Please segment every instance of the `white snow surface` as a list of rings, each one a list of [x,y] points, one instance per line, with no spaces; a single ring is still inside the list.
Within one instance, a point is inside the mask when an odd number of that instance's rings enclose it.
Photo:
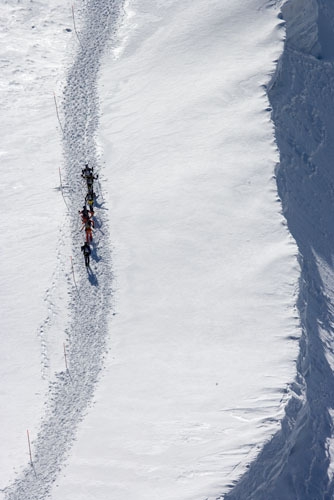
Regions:
[[[59,97],[59,89],[65,76],[65,61],[67,57],[69,34],[66,29],[72,27],[70,3],[66,0],[54,0],[51,8],[49,2],[7,1],[0,3],[1,41],[0,77],[1,93],[1,146],[2,180],[0,184],[0,193],[3,204],[3,234],[0,245],[2,267],[0,295],[1,325],[0,381],[0,489],[12,481],[17,468],[27,462],[26,428],[34,435],[39,427],[48,380],[56,370],[63,366],[62,345],[67,315],[66,275],[70,252],[68,248],[69,235],[63,201],[57,189],[59,185],[59,170],[62,166],[62,150],[54,102],[53,91]]]
[[[158,500],[214,499],[231,488],[267,440],[278,430],[294,375],[300,329],[295,306],[299,274],[296,246],[285,225],[273,175],[278,156],[265,88],[283,48],[277,9],[262,0],[154,1],[126,1],[117,38],[113,37],[103,58],[99,83],[99,127],[96,135],[94,103],[87,102],[86,117],[79,94],[82,86],[93,90],[95,70],[89,57],[83,69],[75,51],[85,54],[87,37],[75,39],[69,2],[58,0],[52,8],[43,0],[36,2],[7,2],[1,6],[5,28],[12,19],[12,26],[0,34],[9,53],[1,58],[4,118],[2,124],[3,198],[11,209],[5,219],[6,241],[1,243],[2,271],[1,308],[3,322],[0,373],[1,434],[0,485],[5,499],[45,498],[57,476],[51,495],[52,500],[107,499]],[[70,233],[77,249],[81,242],[76,211],[81,208],[80,168],[86,158],[97,163],[100,179],[95,238],[98,257],[92,263],[93,278],[89,280],[75,250],[73,254],[80,295],[77,299],[70,274]],[[72,134],[62,142],[52,91],[61,97],[67,78],[68,83],[60,118],[80,110],[76,118],[91,126],[84,143]],[[42,419],[44,423],[37,447],[36,480],[25,471],[29,460],[25,430],[36,436]],[[68,212],[59,189],[59,169],[66,171]],[[68,342],[71,377],[64,376],[63,343]],[[110,346],[98,384],[95,374],[100,370],[104,339]],[[93,327],[102,317],[108,322],[107,338]],[[57,411],[52,407],[50,381],[57,385]],[[90,369],[87,359],[92,358],[92,376],[80,385],[77,380]],[[82,311],[90,321],[85,332],[79,318]],[[59,442],[48,421],[59,423]],[[84,17],[77,20],[80,38],[85,28]],[[78,347],[76,341],[80,328],[85,341]],[[112,292],[112,308],[102,294]],[[95,387],[94,402],[86,411],[91,398],[91,387]],[[76,439],[71,449],[60,445]],[[75,410],[60,408],[72,401]],[[95,23],[96,41],[103,40]],[[24,484],[35,484],[32,494]],[[74,154],[83,143],[87,150]],[[97,139],[97,154],[90,143]],[[78,86],[73,84],[72,63]],[[93,0],[83,5],[98,6]]]

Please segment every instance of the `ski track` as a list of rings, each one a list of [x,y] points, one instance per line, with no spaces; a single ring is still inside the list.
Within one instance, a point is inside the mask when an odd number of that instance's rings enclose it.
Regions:
[[[78,210],[82,207],[86,190],[80,176],[82,167],[87,162],[98,171],[98,160],[95,141],[95,134],[98,124],[97,78],[101,59],[107,43],[116,34],[123,6],[122,0],[88,0],[81,5],[80,19],[83,25],[78,27],[78,51],[72,67],[69,71],[62,104],[65,118],[63,140],[66,174],[65,183],[70,187],[67,198],[72,230],[73,254],[73,265],[76,282],[70,289],[70,312],[71,316],[67,347],[68,372],[58,373],[49,390],[50,399],[46,404],[46,413],[36,440],[32,442],[33,454],[33,466],[28,464],[18,479],[4,490],[6,500],[39,500],[47,497],[74,440],[77,426],[82,419],[93,396],[95,385],[102,367],[108,335],[107,320],[111,305],[112,283],[111,258],[106,208],[99,201],[104,198],[99,188],[96,208],[96,225],[91,260],[92,272],[86,273],[80,249],[85,236],[78,229]],[[52,285],[46,296],[49,314],[39,329],[40,336],[51,322],[52,307]],[[42,365],[45,370],[48,364],[48,356],[44,342],[42,342]],[[58,271],[53,275],[56,281]]]

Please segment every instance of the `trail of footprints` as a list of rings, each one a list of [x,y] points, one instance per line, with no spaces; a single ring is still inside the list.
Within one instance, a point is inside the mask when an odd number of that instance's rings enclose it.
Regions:
[[[51,489],[68,456],[72,444],[75,439],[77,426],[84,417],[91,402],[107,348],[108,332],[108,317],[110,313],[112,293],[112,277],[107,210],[103,203],[89,203],[89,171],[93,176],[93,187],[97,179],[94,171],[88,169],[98,165],[95,138],[98,122],[98,104],[96,83],[101,59],[107,43],[116,34],[124,0],[83,0],[81,7],[81,17],[84,21],[79,29],[80,43],[76,57],[68,73],[62,104],[65,120],[63,138],[63,146],[66,172],[67,198],[72,241],[72,253],[77,282],[69,287],[69,314],[68,335],[66,344],[68,369],[56,374],[49,388],[49,398],[45,406],[45,412],[37,437],[32,436],[32,455],[33,465],[28,462],[16,480],[4,490],[5,500],[44,500],[50,496]],[[48,316],[40,328],[40,335],[50,326],[54,306],[52,285],[45,298],[48,308]],[[83,235],[91,248],[90,260],[94,273],[82,265]],[[78,209],[82,205],[89,212],[88,217],[95,225],[89,232],[81,212],[83,228],[78,228]],[[92,213],[98,207],[98,221]],[[48,365],[48,355],[45,349],[45,364]],[[84,177],[85,189],[83,194],[83,180],[80,174]],[[59,279],[54,275],[52,284]],[[94,230],[94,240],[90,240]]]

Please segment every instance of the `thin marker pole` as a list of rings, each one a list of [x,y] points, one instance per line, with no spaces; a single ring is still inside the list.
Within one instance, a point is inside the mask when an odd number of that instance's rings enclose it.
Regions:
[[[27,428],[27,436],[29,451],[30,460],[30,464],[34,471],[35,476],[37,479],[37,475],[35,470],[34,465],[32,458],[31,446],[30,439],[29,431]]]
[[[31,465],[33,465],[32,454],[31,450],[31,446],[30,439],[29,430],[27,430],[27,434],[28,444],[29,449],[30,461]]]
[[[74,9],[73,4],[72,6],[72,15],[74,30],[75,32],[80,45],[82,48],[82,44],[79,35],[78,37],[78,32],[77,32],[75,20]]]
[[[56,108],[56,112],[58,120],[62,133],[63,134],[64,134],[64,130],[60,120],[58,108],[56,97],[55,93],[53,93],[54,97],[55,106]]]
[[[71,259],[71,263],[72,271],[73,279],[76,289],[77,293],[80,299],[80,296],[77,285],[75,277],[73,262],[72,256],[69,258]]]
[[[69,377],[72,383],[72,379],[71,374],[68,368],[67,357],[65,342],[63,343],[64,353],[64,357],[65,361],[66,371]]]
[[[60,183],[61,191],[63,189],[62,180],[61,171],[59,166],[59,173]]]
[[[68,371],[67,356],[65,342],[63,344],[64,352],[64,356],[66,369],[67,373]]]
[[[63,199],[66,206],[69,211],[69,208],[64,195],[62,182],[61,171],[59,166],[59,172],[60,184],[60,188]]]

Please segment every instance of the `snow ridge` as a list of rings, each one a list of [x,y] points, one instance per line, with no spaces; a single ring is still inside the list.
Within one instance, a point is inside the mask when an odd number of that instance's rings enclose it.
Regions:
[[[301,268],[299,307],[303,335],[300,342],[300,352],[297,362],[298,376],[291,389],[291,398],[287,406],[281,429],[264,448],[256,460],[230,493],[224,496],[226,500],[242,499],[265,500],[331,500],[334,495],[334,485],[331,461],[331,443],[333,439],[333,423],[330,412],[334,406],[334,379],[333,374],[334,279],[332,250],[334,246],[332,211],[334,200],[334,182],[332,165],[334,161],[334,109],[333,98],[334,78],[333,44],[334,38],[334,8],[322,0],[295,1],[285,3],[282,9],[283,16],[286,22],[286,39],[285,48],[268,91],[273,110],[273,118],[280,155],[280,164],[277,170],[277,184],[288,226],[299,247]]]
[[[98,104],[96,87],[100,63],[106,44],[116,32],[122,9],[122,0],[87,0],[82,7],[80,18],[83,22],[78,34],[79,42],[78,53],[68,74],[67,83],[64,91],[63,108],[65,119],[63,143],[67,176],[66,183],[70,188],[68,202],[72,228],[73,258],[76,283],[70,290],[71,325],[69,331],[67,351],[68,371],[57,374],[56,381],[51,384],[50,397],[37,439],[33,444],[33,466],[28,465],[18,479],[5,489],[5,499],[10,500],[44,499],[49,493],[75,437],[75,431],[93,397],[94,388],[101,370],[107,342],[107,317],[110,306],[112,274],[107,217],[107,210],[103,202],[103,195],[100,188],[98,194],[94,243],[92,251],[92,264],[93,272],[87,276],[80,249],[83,237],[79,230],[79,218],[78,211],[83,205],[85,194],[80,174],[84,164],[88,163],[98,171],[98,158],[95,141],[95,135],[98,124]]]

